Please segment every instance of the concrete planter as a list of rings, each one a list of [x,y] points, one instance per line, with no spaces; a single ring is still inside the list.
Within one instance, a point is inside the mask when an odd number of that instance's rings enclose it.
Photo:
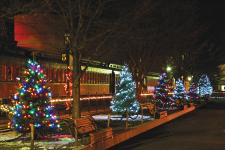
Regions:
[[[160,111],[162,112],[157,112],[155,116],[156,120],[157,119],[165,118],[167,115],[167,111]]]

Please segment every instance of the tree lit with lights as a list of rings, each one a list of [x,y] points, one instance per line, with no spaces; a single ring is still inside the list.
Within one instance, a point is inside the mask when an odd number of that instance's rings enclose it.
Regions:
[[[111,108],[113,112],[122,113],[127,113],[125,112],[132,113],[137,113],[140,107],[139,103],[136,98],[136,85],[134,81],[133,80],[131,72],[129,70],[128,66],[124,66],[122,69],[122,71],[120,73],[120,81],[116,88],[116,93],[111,102]]]
[[[57,119],[56,115],[54,115],[54,108],[50,104],[51,93],[50,89],[46,87],[46,83],[47,81],[40,66],[36,61],[28,60],[26,64],[26,67],[21,78],[17,79],[19,80],[19,86],[18,91],[19,92],[14,95],[14,101],[15,105],[13,115],[12,123],[12,127],[16,129],[18,132],[25,133],[30,131],[31,125],[32,124],[33,124],[36,130],[39,131],[45,129],[52,129],[59,128],[58,120]]]
[[[176,82],[176,86],[174,90],[174,94],[173,97],[176,102],[178,100],[182,103],[180,104],[184,104],[188,99],[187,93],[186,93],[184,85],[181,79],[178,79]]]
[[[154,95],[155,97],[156,103],[160,108],[160,106],[164,108],[165,104],[166,104],[170,102],[169,94],[168,96],[169,90],[169,79],[166,73],[164,73],[160,75],[159,83],[158,84],[155,88],[155,92],[154,90],[155,95]]]
[[[198,88],[196,84],[194,83],[192,83],[189,89],[188,95],[191,101],[197,100],[199,96],[198,95]]]
[[[213,90],[212,85],[211,87],[211,83],[207,75],[205,74],[203,74],[200,78],[198,84],[198,92],[200,97],[207,97],[211,95]]]

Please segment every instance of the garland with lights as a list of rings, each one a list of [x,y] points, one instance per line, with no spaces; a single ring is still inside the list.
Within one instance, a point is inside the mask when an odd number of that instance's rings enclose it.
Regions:
[[[8,113],[6,114],[12,115],[13,114],[12,109],[13,111],[13,107],[5,104],[1,104],[0,107],[0,111],[3,112]]]
[[[12,120],[11,125],[17,131],[21,133],[26,133],[30,131],[31,124],[33,124],[37,132],[38,131],[60,128],[59,127],[58,121],[56,115],[54,115],[54,110],[53,106],[50,105],[50,99],[52,95],[50,89],[45,86],[47,81],[45,76],[47,76],[43,74],[43,71],[40,66],[36,61],[28,60],[26,64],[26,67],[21,78],[18,78],[19,84],[18,92],[14,95],[14,108]]]
[[[112,111],[117,113],[124,114],[126,113],[133,114],[138,112],[140,107],[139,103],[136,98],[136,85],[132,78],[132,75],[129,70],[128,66],[124,66],[121,71],[120,74],[120,81],[118,85],[116,87],[116,92],[115,96],[113,96],[111,103],[111,107]]]
[[[207,97],[211,96],[213,89],[211,85],[211,83],[207,75],[205,74],[201,75],[201,76],[198,83],[198,90],[199,96],[203,98],[203,97],[207,98]]]
[[[72,71],[69,66],[66,70],[66,85],[65,83],[64,88],[66,92],[66,94],[70,97],[72,97]]]
[[[65,91],[67,96],[72,97],[72,71],[69,66],[68,66],[66,70],[66,84],[64,86]],[[66,106],[66,110],[70,110],[71,106],[71,102],[69,101],[67,101],[65,102]]]

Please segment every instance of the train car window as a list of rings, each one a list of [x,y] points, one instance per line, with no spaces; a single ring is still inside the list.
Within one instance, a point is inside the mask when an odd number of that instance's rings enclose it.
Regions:
[[[58,82],[62,82],[62,78],[61,69],[58,69],[57,73],[58,75]]]
[[[0,64],[0,81],[3,81],[3,66],[4,65]]]
[[[53,68],[53,80],[54,82],[58,82],[57,75],[57,69],[55,68]]]
[[[96,73],[96,79],[95,77],[96,83],[97,84],[99,84],[99,73]]]
[[[64,69],[61,69],[61,82],[65,82],[64,79]]]
[[[87,72],[87,74],[86,83],[89,84],[90,82],[90,72]]]
[[[100,84],[104,83],[103,82],[103,78],[101,73],[99,74],[100,78]]]
[[[89,84],[92,84],[93,82],[92,77],[93,79],[92,75],[92,72],[89,72]]]
[[[49,82],[49,76],[48,67],[46,65],[45,69],[44,74],[45,72],[46,78]]]
[[[101,84],[104,84],[104,76],[105,75],[101,74]]]
[[[103,84],[105,84],[105,74],[102,74],[103,78]]]
[[[13,72],[13,68],[12,65],[7,65],[6,70],[6,77],[7,81],[12,81],[13,79],[13,75],[12,77]]]
[[[81,83],[83,84],[85,79],[85,74],[86,73],[82,74],[80,82]]]
[[[4,65],[0,64],[0,81],[3,81],[3,66]]]
[[[13,80],[16,81],[16,78],[19,77],[20,77],[20,68],[21,70],[20,66],[14,65],[13,68]]]
[[[90,84],[93,84],[94,82],[94,77],[93,79],[94,73],[95,72],[90,72]]]
[[[92,75],[92,84],[93,84],[97,83],[94,81],[96,80],[95,76],[95,72],[93,72]]]
[[[64,78],[62,79],[65,84],[66,80],[66,69],[63,69],[62,74],[63,76],[62,77]]]
[[[109,76],[110,75],[106,74],[106,83],[109,84]]]
[[[101,73],[99,73],[98,76],[98,84],[101,84]]]
[[[83,83],[85,84],[87,80],[87,72],[85,72],[83,76],[84,80]]]
[[[49,66],[48,71],[48,76],[49,82],[52,82],[52,70]]]

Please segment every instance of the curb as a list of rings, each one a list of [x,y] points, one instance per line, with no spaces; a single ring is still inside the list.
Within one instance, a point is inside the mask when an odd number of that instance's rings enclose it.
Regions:
[[[104,150],[112,147],[127,140],[136,136],[140,134],[148,131],[154,128],[169,122],[190,112],[194,111],[197,108],[194,106],[188,108],[178,112],[176,112],[165,117],[164,118],[158,119],[148,122],[142,124],[137,126],[137,127],[130,129],[121,133],[115,134],[114,133],[113,138],[105,140],[106,141],[95,143],[93,146],[89,145],[85,148],[82,150]]]

